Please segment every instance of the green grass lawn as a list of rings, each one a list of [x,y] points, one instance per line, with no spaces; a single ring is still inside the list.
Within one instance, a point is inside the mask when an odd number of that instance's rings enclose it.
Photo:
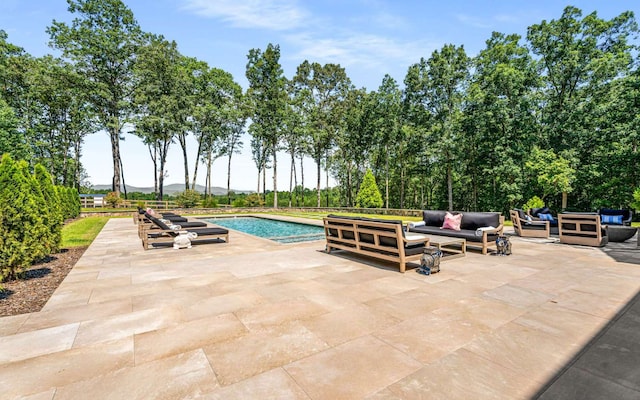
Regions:
[[[109,219],[109,217],[97,216],[90,216],[92,217],[81,218],[64,225],[62,229],[62,248],[83,247],[90,245]]]

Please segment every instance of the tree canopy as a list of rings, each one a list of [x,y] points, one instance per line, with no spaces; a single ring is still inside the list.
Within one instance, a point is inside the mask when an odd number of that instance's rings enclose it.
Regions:
[[[25,50],[10,43],[7,33],[0,31],[0,151],[28,161],[30,169],[40,162],[56,183],[79,188],[85,176],[80,160],[85,136],[104,129],[110,134],[113,163],[113,191],[119,191],[124,180],[119,147],[125,131],[133,131],[149,148],[158,198],[162,198],[167,151],[177,141],[183,153],[186,189],[195,187],[199,166],[204,164],[209,187],[214,160],[226,156],[227,190],[231,189],[231,157],[241,148],[243,134],[248,133],[258,179],[257,191],[278,206],[278,162],[285,151],[291,163],[288,204],[303,198],[305,178],[304,159],[311,159],[316,165],[316,206],[354,206],[365,178],[381,184],[383,207],[499,211],[505,213],[537,196],[553,208],[589,209],[629,206],[640,183],[640,75],[636,21],[632,12],[626,12],[607,20],[569,5],[559,17],[529,26],[525,37],[494,31],[478,55],[467,54],[463,44],[447,44],[429,54],[416,54],[404,77],[384,75],[377,89],[355,88],[343,65],[302,60],[292,77],[284,76],[279,44],[248,50],[245,74],[249,84],[245,92],[230,73],[179,52],[178,45],[159,34],[144,33],[122,0],[68,0],[72,23],[53,22],[47,29],[53,48],[61,51],[61,57],[31,57]],[[328,184],[330,174],[339,186],[321,198],[322,171]],[[187,148],[190,135],[198,146],[191,176]],[[270,189],[266,183],[268,169],[274,178]]]

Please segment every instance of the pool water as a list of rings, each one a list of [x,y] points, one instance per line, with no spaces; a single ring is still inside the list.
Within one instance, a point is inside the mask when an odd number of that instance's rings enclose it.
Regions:
[[[265,238],[281,243],[291,243],[318,240],[324,239],[324,228],[320,226],[255,217],[226,217],[222,218],[213,218],[207,219],[207,221],[220,226],[260,237]]]

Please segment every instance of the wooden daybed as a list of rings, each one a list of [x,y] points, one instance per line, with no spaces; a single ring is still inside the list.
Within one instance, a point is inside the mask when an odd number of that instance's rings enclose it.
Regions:
[[[402,221],[396,220],[382,220],[378,219],[329,215],[323,219],[326,239],[326,249],[329,254],[332,249],[344,250],[384,260],[398,263],[400,272],[405,272],[407,263],[420,260],[425,246],[429,245],[429,238],[422,235],[411,234],[407,236],[403,229]]]

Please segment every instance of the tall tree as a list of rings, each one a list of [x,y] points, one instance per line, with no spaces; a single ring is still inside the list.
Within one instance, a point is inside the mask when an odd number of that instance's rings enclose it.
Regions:
[[[150,35],[146,44],[140,47],[138,58],[135,68],[137,86],[134,96],[137,112],[135,133],[149,146],[156,169],[153,175],[158,177],[156,193],[158,200],[162,200],[166,161],[169,148],[178,132],[182,132],[188,129],[184,125],[184,115],[189,112],[188,102],[182,100],[189,94],[185,92],[185,77],[181,72],[183,57],[178,51],[176,43],[167,41],[162,36]]]
[[[280,57],[280,46],[269,44],[264,52],[259,49],[250,49],[246,71],[246,76],[250,85],[247,94],[251,107],[250,117],[252,121],[249,131],[255,136],[262,138],[265,145],[270,151],[273,163],[273,178],[274,208],[278,208],[277,175],[277,154],[283,134],[283,128],[287,102],[286,79],[279,61]]]
[[[375,104],[374,119],[379,157],[384,165],[384,174],[385,186],[384,184],[385,207],[389,209],[390,160],[396,147],[401,147],[405,144],[399,142],[402,123],[401,118],[402,93],[394,79],[389,74],[385,75],[379,88],[374,97]],[[398,158],[399,162],[403,163],[403,158]]]
[[[506,35],[495,32],[486,42],[486,46],[473,61],[475,71],[466,98],[464,126],[463,131],[466,139],[462,141],[466,158],[466,175],[470,182],[467,195],[473,209],[494,210],[505,212],[516,206],[531,189],[524,184],[524,164],[534,144],[540,140],[540,131],[535,111],[536,101],[536,91],[539,86],[539,77],[527,48],[520,44],[520,35]]]
[[[432,154],[438,159],[441,166],[445,169],[448,209],[453,211],[453,179],[455,163],[459,155],[457,151],[460,138],[460,125],[462,118],[462,107],[466,85],[469,77],[469,59],[462,46],[458,47],[448,44],[440,50],[434,51],[428,60],[422,59],[417,65],[410,68],[407,79],[412,81],[413,88],[410,98],[420,106],[425,108],[426,112],[431,116],[430,134],[431,138],[430,142],[436,151]]]
[[[198,143],[198,149],[196,157],[196,167],[194,171],[192,189],[194,189],[198,170],[199,161],[203,156],[210,174],[210,163],[216,158],[223,156],[228,156],[227,171],[227,192],[230,192],[231,164],[232,156],[240,150],[242,143],[240,139],[246,119],[246,113],[241,87],[233,79],[232,74],[217,68],[209,68],[206,63],[202,63],[194,76],[195,93],[192,121],[192,128]]]
[[[142,35],[140,28],[131,11],[121,0],[68,0],[68,11],[78,15],[70,24],[54,21],[47,29],[51,39],[50,46],[62,51],[63,56],[71,59],[80,73],[91,82],[91,91],[88,98],[98,117],[101,125],[109,134],[111,142],[113,172],[112,190],[120,194],[121,174],[120,140],[123,126],[127,121],[132,111],[131,97],[133,89],[133,67]]]
[[[95,118],[87,106],[87,95],[88,87],[86,79],[75,71],[72,65],[62,60],[50,56],[34,59],[33,67],[29,75],[29,95],[33,110],[32,119],[33,132],[31,133],[35,162],[42,163],[53,177],[55,182],[67,186],[79,187],[81,178],[82,167],[80,161],[81,149],[84,138],[95,130]]]
[[[304,110],[308,113],[310,124],[310,154],[316,163],[317,177],[317,206],[320,207],[321,197],[321,166],[324,158],[328,170],[329,154],[336,137],[344,121],[343,114],[344,110],[343,102],[352,85],[344,69],[338,64],[327,64],[323,66],[318,63],[310,63],[306,60],[298,67],[294,81],[298,91],[306,95]]]

